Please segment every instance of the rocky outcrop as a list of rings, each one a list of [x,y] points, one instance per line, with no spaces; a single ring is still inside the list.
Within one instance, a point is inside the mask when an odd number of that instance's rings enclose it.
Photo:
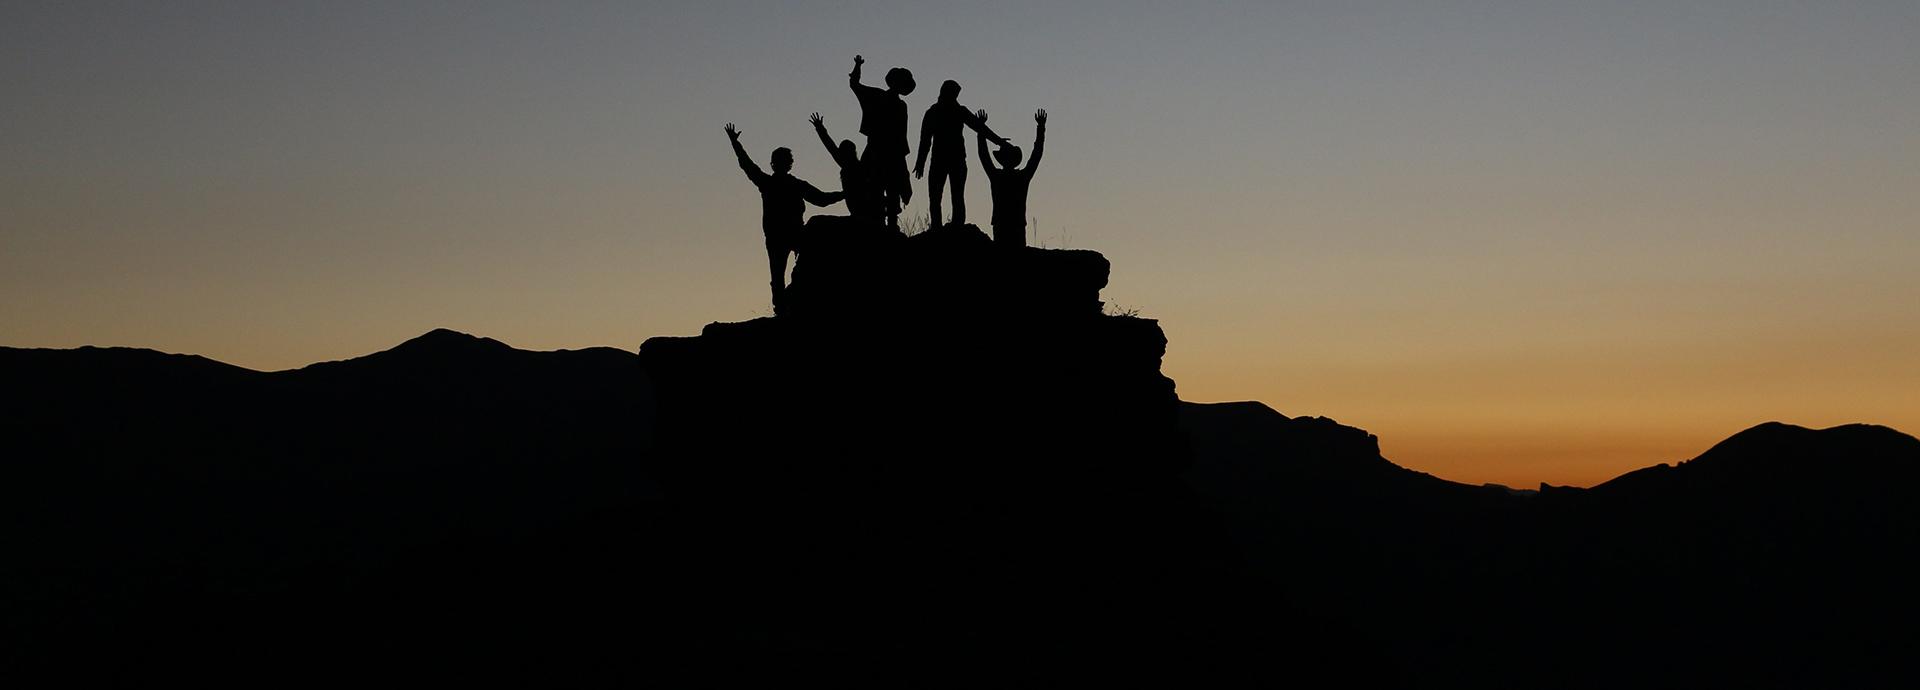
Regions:
[[[946,226],[911,236],[833,216],[812,218],[801,237],[786,310],[812,319],[863,318],[881,313],[951,322],[957,317],[998,322],[1018,320],[1052,321],[1098,315],[1102,309],[1099,295],[1109,279],[1110,263],[1097,251],[998,246],[974,225]]]
[[[963,476],[1012,472],[1029,475],[1171,471],[1183,458],[1173,382],[1158,371],[1167,340],[1154,320],[1102,314],[1099,292],[1107,281],[1108,263],[1097,252],[998,247],[974,226],[949,227],[909,237],[845,224],[839,218],[815,218],[801,250],[782,315],[740,323],[711,323],[699,336],[650,338],[639,352],[662,400],[661,445],[682,454],[689,473],[713,472],[717,463],[774,472],[796,465],[808,473],[921,470]]]
[[[1097,252],[999,247],[970,225],[905,237],[818,218],[809,227],[781,316],[707,326],[699,336],[650,338],[639,351],[659,399],[657,470],[677,512],[707,534],[688,558],[703,562],[731,623],[839,649],[866,649],[894,636],[966,636],[952,645],[979,649],[983,634],[1010,648],[1165,649],[1181,640],[1262,639],[1281,630],[1220,525],[1178,477],[1188,458],[1173,382],[1159,372],[1167,339],[1153,320],[1102,314],[1099,296],[1109,265]]]

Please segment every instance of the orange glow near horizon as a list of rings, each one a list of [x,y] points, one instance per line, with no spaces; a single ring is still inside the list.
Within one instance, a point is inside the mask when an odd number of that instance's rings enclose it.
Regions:
[[[838,183],[805,118],[819,110],[836,136],[854,136],[859,111],[844,82],[854,54],[917,71],[912,123],[947,77],[1014,142],[1031,142],[1033,109],[1050,111],[1048,151],[1028,206],[1040,244],[1101,250],[1115,267],[1104,299],[1160,320],[1171,341],[1164,368],[1188,401],[1260,400],[1289,415],[1325,416],[1376,433],[1389,460],[1457,482],[1590,485],[1645,465],[1689,459],[1729,435],[1766,420],[1818,427],[1860,421],[1920,432],[1920,425],[1920,48],[1920,17],[1907,2],[1756,8],[1745,2],[1487,8],[1434,3],[1102,3],[1097,22],[1066,6],[809,8],[779,3],[746,13],[698,3],[560,7],[475,0],[455,12],[337,2],[302,8],[149,3],[106,9],[56,3],[0,10],[0,130],[0,346],[136,345],[273,371],[375,352],[441,326],[531,349],[619,346],[768,314],[757,196],[735,166],[721,125],[736,121],[752,156],[791,146],[798,175],[829,188]],[[968,202],[975,220],[991,217],[985,180],[976,173]]]

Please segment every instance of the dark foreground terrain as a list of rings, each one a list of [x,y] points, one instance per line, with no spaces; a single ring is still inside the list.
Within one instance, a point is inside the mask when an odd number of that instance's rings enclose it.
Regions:
[[[1638,470],[1591,489],[1464,486],[1392,465],[1368,433],[1323,418],[1287,417],[1257,403],[1183,404],[1158,366],[1167,343],[1154,321],[1100,313],[1108,262],[1093,252],[997,249],[968,227],[899,239],[817,220],[783,315],[621,349],[533,352],[441,329],[368,357],[272,373],[137,349],[0,350],[0,636],[5,676],[148,683],[166,677],[261,684],[320,681],[732,684],[813,681],[891,687],[1059,686],[1118,680],[1192,686],[1783,687],[1906,686],[1920,652],[1914,556],[1920,543],[1920,440],[1880,426],[1812,430],[1770,422],[1739,433],[1688,462]]]

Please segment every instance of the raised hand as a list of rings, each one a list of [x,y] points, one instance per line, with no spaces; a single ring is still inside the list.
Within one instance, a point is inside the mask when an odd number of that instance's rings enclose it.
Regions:
[[[730,122],[725,125],[725,130],[730,139],[731,140],[737,142],[742,132],[732,123]]]
[[[810,115],[809,120],[816,129],[824,129],[824,124],[823,117],[817,112],[815,112]]]
[[[1034,116],[1036,123],[1040,126],[1044,127],[1048,118],[1048,114],[1045,109],[1038,109]]]
[[[864,59],[862,55],[857,54],[854,58],[856,65],[860,65],[864,63]]]
[[[982,123],[986,122],[988,118],[988,113],[983,109],[978,109],[975,114],[978,121]]]

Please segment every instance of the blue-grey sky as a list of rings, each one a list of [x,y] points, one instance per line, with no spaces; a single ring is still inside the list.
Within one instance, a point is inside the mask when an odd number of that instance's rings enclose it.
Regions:
[[[737,122],[754,157],[782,145],[798,152],[797,174],[829,187],[838,183],[805,118],[819,110],[837,136],[853,137],[859,113],[843,81],[855,52],[868,56],[871,82],[894,64],[916,71],[915,119],[947,78],[1008,137],[1030,143],[1032,109],[1052,113],[1048,155],[1029,204],[1041,244],[1101,249],[1116,265],[1107,299],[1161,319],[1172,341],[1165,368],[1189,400],[1260,399],[1289,414],[1322,414],[1375,431],[1393,460],[1462,481],[1590,483],[1637,466],[1687,457],[1746,425],[1772,419],[1814,425],[1867,420],[1920,431],[1920,81],[1920,2],[1591,2],[1031,3],[13,2],[0,14],[0,343],[25,346],[130,345],[193,353],[267,370],[359,355],[442,325],[532,348],[620,345],[767,313],[756,194],[734,166],[720,125]],[[969,188],[974,216],[989,214],[982,178]]]

